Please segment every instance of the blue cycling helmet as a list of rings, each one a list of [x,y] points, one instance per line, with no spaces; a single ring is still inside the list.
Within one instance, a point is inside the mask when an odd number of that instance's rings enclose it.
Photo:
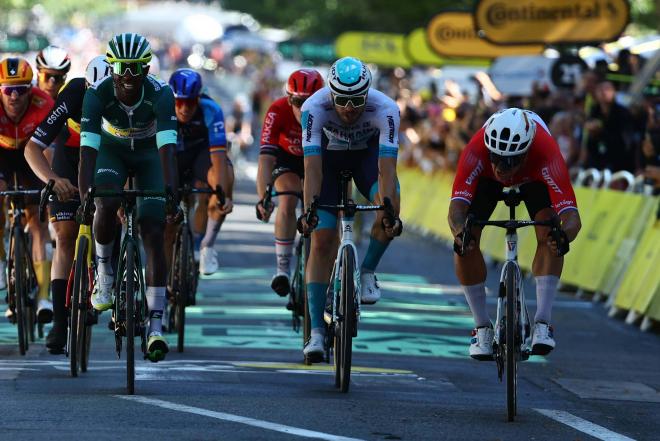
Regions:
[[[338,95],[361,95],[367,93],[372,81],[371,73],[368,67],[360,60],[352,57],[345,57],[336,61],[330,69],[327,82],[333,94]]]
[[[169,84],[173,91],[175,98],[182,98],[186,99],[191,98],[195,98],[199,96],[202,88],[202,79],[200,74],[194,70],[189,68],[182,68],[173,72],[169,80]]]

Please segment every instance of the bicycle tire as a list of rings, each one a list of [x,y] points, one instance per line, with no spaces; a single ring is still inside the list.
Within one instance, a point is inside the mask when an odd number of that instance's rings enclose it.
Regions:
[[[179,286],[176,295],[177,306],[176,307],[177,349],[180,353],[184,351],[185,331],[185,310],[188,300],[188,296],[192,294],[191,290],[194,289],[194,283],[192,279],[192,273],[191,258],[190,254],[192,250],[192,238],[189,231],[184,230],[180,236],[181,242],[178,248],[179,252],[178,258],[179,262],[178,270]]]
[[[71,306],[69,328],[70,326],[69,339],[69,349],[70,369],[72,377],[77,377],[79,369],[81,368],[82,350],[82,346],[81,342],[84,338],[85,317],[81,310],[83,309],[81,301],[85,298],[83,291],[88,287],[86,262],[89,244],[87,238],[83,236],[79,238],[75,264],[73,286],[71,297]]]
[[[506,316],[505,321],[506,325],[506,357],[505,361],[506,367],[506,389],[507,411],[507,419],[510,423],[514,420],[516,413],[516,386],[517,374],[516,343],[517,321],[515,304],[516,300],[516,266],[510,263],[506,271],[505,288],[506,286]]]
[[[134,277],[135,269],[135,244],[129,240],[126,245],[125,251],[126,265],[124,275],[126,278],[125,303],[126,315],[126,325],[125,329],[126,333],[127,393],[132,396],[135,392],[135,356],[134,352],[135,324],[135,281]]]
[[[82,349],[82,353],[80,359],[80,368],[81,372],[87,372],[90,351],[91,347],[91,343],[92,333],[93,326],[89,325],[85,325],[83,329],[84,329],[84,335]]]
[[[339,299],[340,309],[343,319],[340,323],[340,327],[342,336],[341,341],[341,361],[340,390],[344,393],[348,392],[350,386],[350,382],[352,355],[352,340],[356,326],[355,305],[355,300],[356,296],[354,279],[355,259],[353,248],[348,246],[343,249],[341,276],[341,294]]]
[[[28,326],[29,326],[27,314],[29,313],[26,302],[27,298],[25,275],[24,271],[19,269],[20,265],[23,260],[23,256],[24,252],[21,232],[18,227],[13,227],[13,258],[15,308],[19,348],[20,355],[25,355],[29,348],[28,335]]]

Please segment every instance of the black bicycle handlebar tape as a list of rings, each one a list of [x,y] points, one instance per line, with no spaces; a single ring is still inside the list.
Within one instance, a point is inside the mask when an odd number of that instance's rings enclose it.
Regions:
[[[44,189],[42,190],[39,205],[39,218],[42,223],[46,221],[46,209],[50,196],[54,194],[53,189],[55,182],[51,178],[48,182]]]

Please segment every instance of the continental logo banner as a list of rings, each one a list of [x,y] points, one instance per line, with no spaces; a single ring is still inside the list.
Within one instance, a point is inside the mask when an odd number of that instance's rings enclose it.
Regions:
[[[479,58],[454,58],[450,59],[441,57],[430,46],[427,37],[427,32],[426,28],[417,28],[408,34],[406,38],[404,48],[408,57],[414,64],[434,66],[441,66],[447,64],[471,66],[482,66],[486,67],[490,64],[490,60]]]
[[[399,67],[407,68],[411,66],[411,61],[407,56],[404,49],[404,43],[406,36],[402,34],[363,32],[351,32],[340,33],[335,42],[335,50],[338,57],[343,57],[350,56],[355,57],[367,63],[374,63],[382,66]]]
[[[495,44],[581,43],[606,42],[616,40],[623,32],[630,19],[630,6],[626,0],[479,0],[476,5],[474,15],[476,28],[484,38]]]
[[[502,56],[517,55],[534,55],[539,54],[545,49],[542,45],[498,46],[479,37],[476,31],[473,16],[470,12],[443,12],[433,17],[427,27],[427,40],[433,50],[442,57],[463,57],[486,58],[490,59]]]

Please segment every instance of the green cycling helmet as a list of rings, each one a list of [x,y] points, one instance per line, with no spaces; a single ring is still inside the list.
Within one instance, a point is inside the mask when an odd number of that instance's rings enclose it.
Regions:
[[[108,43],[106,51],[106,58],[108,63],[123,62],[135,62],[148,63],[152,57],[152,53],[150,44],[146,38],[139,34],[135,33],[122,33],[114,36]]]

